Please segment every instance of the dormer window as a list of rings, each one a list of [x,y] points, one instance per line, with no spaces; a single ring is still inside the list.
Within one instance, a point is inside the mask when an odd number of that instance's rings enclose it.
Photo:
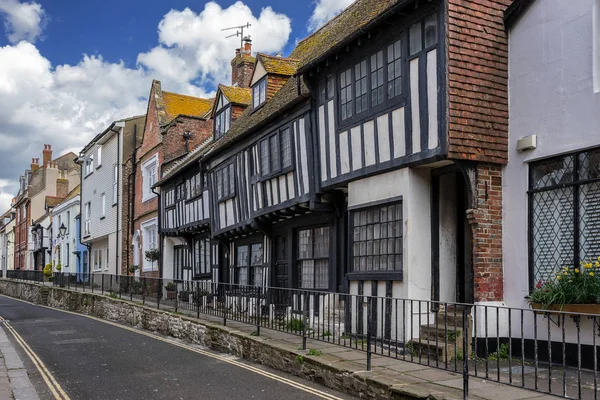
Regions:
[[[253,109],[256,109],[266,102],[266,77],[264,77],[253,86],[252,90],[252,95]]]
[[[229,129],[231,125],[231,106],[228,100],[222,95],[221,95],[218,102],[216,110],[217,110],[214,117],[215,121],[215,139],[222,137]]]

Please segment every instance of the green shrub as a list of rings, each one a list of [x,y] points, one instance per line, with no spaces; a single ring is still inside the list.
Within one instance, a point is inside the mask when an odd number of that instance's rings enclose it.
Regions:
[[[52,264],[48,263],[49,264],[46,264],[43,270],[43,274],[48,278],[52,277],[53,273],[52,268]]]
[[[296,332],[300,332],[303,331],[304,325],[303,321],[299,319],[293,318],[287,322],[286,326],[288,330]]]
[[[309,349],[309,352],[308,350],[307,355],[312,356],[319,356],[323,353],[322,352],[316,349]]]

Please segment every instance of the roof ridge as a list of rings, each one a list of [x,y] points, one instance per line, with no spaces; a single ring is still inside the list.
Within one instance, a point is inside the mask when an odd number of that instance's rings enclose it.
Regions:
[[[271,55],[264,53],[257,53],[257,56],[262,56],[267,57],[272,59],[281,60],[285,60],[296,61],[300,62],[301,61],[297,58],[280,56],[275,55]]]
[[[200,100],[210,101],[214,98],[209,98],[193,96],[189,95],[172,92],[164,91],[162,91],[163,95],[166,94],[174,95],[184,97]]]

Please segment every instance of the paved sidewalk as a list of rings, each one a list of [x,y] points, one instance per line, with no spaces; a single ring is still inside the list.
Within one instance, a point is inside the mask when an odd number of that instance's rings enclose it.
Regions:
[[[29,379],[29,377],[24,365],[19,356],[6,334],[0,322],[0,400],[39,400],[38,394]]]

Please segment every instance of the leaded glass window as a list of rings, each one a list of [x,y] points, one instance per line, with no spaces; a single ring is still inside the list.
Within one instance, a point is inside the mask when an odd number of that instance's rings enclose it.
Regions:
[[[384,99],[384,74],[383,55],[383,51],[380,51],[375,54],[371,56],[370,64],[371,68],[371,105],[374,107],[378,105],[383,103]]]
[[[355,92],[356,114],[360,113],[367,110],[368,105],[367,74],[367,60],[363,60],[363,61],[355,65],[354,71],[355,75]]]
[[[298,253],[298,275],[299,287],[306,289],[329,289],[329,227],[314,228],[299,230],[298,235],[297,249]]]

